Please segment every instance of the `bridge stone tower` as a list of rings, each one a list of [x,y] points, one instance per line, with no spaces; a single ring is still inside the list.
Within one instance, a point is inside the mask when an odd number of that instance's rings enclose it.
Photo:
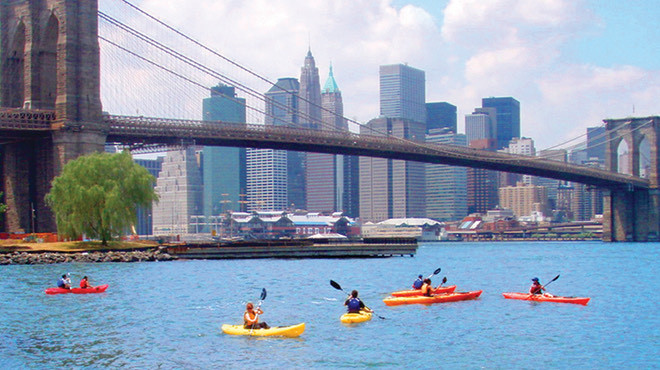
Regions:
[[[608,170],[618,172],[622,167],[627,169],[632,176],[649,178],[650,189],[617,189],[611,190],[605,195],[604,204],[604,210],[603,239],[609,241],[657,241],[660,235],[660,168],[658,147],[660,147],[660,116],[618,119],[611,119],[605,120],[607,136],[606,145],[606,165]],[[627,163],[621,163],[618,151],[619,146],[624,141],[628,149],[628,155],[622,157]],[[648,159],[643,156],[642,145],[648,145]],[[648,166],[641,167],[642,162],[648,162]]]
[[[1,145],[2,185],[8,210],[4,218],[4,229],[11,232],[30,231],[55,231],[54,217],[44,201],[52,180],[61,170],[64,164],[82,154],[103,150],[106,136],[103,129],[100,96],[100,74],[98,34],[98,0],[7,0],[0,4],[0,106],[20,109],[45,110],[54,111],[56,118],[51,127],[51,134],[46,137],[23,138]]]

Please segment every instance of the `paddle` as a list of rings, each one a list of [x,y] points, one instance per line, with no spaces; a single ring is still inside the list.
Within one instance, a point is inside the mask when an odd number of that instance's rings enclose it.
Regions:
[[[260,307],[262,303],[265,299],[267,295],[267,292],[265,288],[262,288],[262,293],[261,291],[260,299],[258,303],[257,307],[255,311],[255,320],[258,319],[259,314],[258,314]],[[252,325],[251,328],[249,335],[252,335],[252,331],[254,330],[254,325]]]
[[[352,295],[345,291],[344,291],[340,285],[336,282],[334,280],[330,280],[330,285],[336,289],[341,291],[345,293],[350,296]],[[384,317],[379,315],[374,312],[369,308],[365,306],[367,309],[371,310],[374,315],[381,319],[387,319]]]
[[[445,276],[438,287],[440,287],[445,283],[447,282],[447,277]]]
[[[427,277],[428,279],[429,277],[429,279],[435,275],[436,275],[441,272],[441,268],[437,268],[432,274]]]

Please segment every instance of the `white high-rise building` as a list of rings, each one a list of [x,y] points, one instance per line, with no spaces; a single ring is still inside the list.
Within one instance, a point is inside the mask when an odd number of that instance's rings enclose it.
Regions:
[[[246,182],[247,186],[247,207],[248,211],[268,211],[283,210],[287,208],[287,151],[268,149],[259,149],[249,148],[246,154],[247,178]]]
[[[502,150],[505,152],[512,154],[530,156],[535,156],[536,154],[534,143],[533,139],[529,138],[513,138],[509,143],[508,147]],[[525,185],[533,185],[535,182],[535,177],[531,175],[522,175],[521,180]]]
[[[155,191],[160,197],[159,202],[153,202],[153,231],[154,235],[173,234],[184,234],[196,232],[190,224],[190,216],[202,214],[202,193],[203,189],[201,173],[194,146],[175,151],[168,151],[162,164],[161,170],[158,176]]]

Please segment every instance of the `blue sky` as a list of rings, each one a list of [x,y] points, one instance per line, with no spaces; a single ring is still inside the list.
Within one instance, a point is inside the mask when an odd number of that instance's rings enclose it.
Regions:
[[[465,115],[481,105],[481,98],[492,96],[513,96],[521,102],[521,134],[534,139],[538,150],[583,134],[587,127],[600,126],[603,119],[660,114],[660,32],[656,22],[660,17],[660,1],[532,0],[196,0],[194,7],[179,0],[133,0],[136,4],[158,18],[274,82],[281,77],[299,77],[304,58],[310,45],[323,85],[332,62],[335,78],[343,95],[345,116],[365,123],[379,114],[378,67],[385,64],[407,63],[426,72],[426,97],[429,102],[446,101],[458,107],[459,132],[463,129]],[[201,101],[209,92],[181,90],[184,86],[159,77],[153,71],[133,69],[121,64],[126,61],[101,42],[103,66],[112,79],[102,79],[102,97],[105,111],[120,114],[139,114],[200,119]],[[264,93],[269,87],[231,66],[204,56],[215,68]],[[100,0],[100,9],[130,23],[135,15],[113,0]],[[248,112],[248,120],[259,123],[262,117]],[[207,78],[200,82],[213,86],[218,82]],[[101,33],[110,32],[102,22]],[[133,92],[126,88],[132,85],[139,87]],[[171,35],[163,39],[175,43]]]

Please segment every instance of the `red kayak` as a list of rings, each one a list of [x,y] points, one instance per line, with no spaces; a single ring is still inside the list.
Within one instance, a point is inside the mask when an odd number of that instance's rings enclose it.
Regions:
[[[399,297],[390,297],[383,300],[383,301],[387,306],[391,306],[409,304],[430,304],[447,302],[451,302],[475,299],[479,297],[483,290],[477,290],[479,291],[463,292],[436,295],[432,296],[421,296]]]
[[[78,288],[66,289],[57,287],[53,288],[49,288],[45,290],[45,293],[50,295],[59,294],[65,294],[70,293],[77,294],[81,294],[100,293],[105,292],[109,285],[105,284],[106,285],[102,285],[89,288]]]
[[[390,296],[397,297],[401,297],[418,296],[423,294],[420,288],[416,290],[408,290],[392,292]],[[452,285],[445,287],[436,287],[432,292],[432,294],[453,293],[456,289],[456,285]]]
[[[569,303],[587,305],[590,299],[589,297],[571,297],[555,296],[543,294],[539,294],[517,293],[510,292],[508,293],[502,293],[505,299],[510,299],[525,300],[539,302],[546,302]]]

